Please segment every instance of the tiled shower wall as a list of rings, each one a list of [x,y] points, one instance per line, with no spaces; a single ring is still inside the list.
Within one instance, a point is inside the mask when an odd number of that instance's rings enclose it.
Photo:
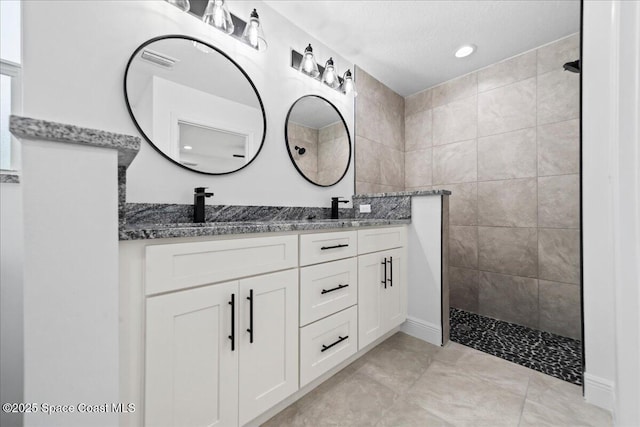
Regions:
[[[356,133],[355,142],[356,194],[403,191],[405,175],[404,166],[404,98],[391,90],[358,67],[356,67],[356,78],[358,93],[356,100]]]
[[[579,127],[579,75],[564,71],[561,65],[579,58],[579,35],[569,37],[405,98],[405,189],[442,188],[451,190],[450,205],[450,273],[451,305],[458,308],[575,338],[580,338]],[[366,132],[361,121],[356,121],[359,132]]]

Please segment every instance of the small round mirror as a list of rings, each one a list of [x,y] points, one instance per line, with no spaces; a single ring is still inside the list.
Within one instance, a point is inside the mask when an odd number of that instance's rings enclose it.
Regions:
[[[351,143],[346,123],[336,107],[327,100],[319,96],[313,95],[308,95],[297,100],[291,107],[287,116],[285,127],[285,137],[288,150],[291,159],[298,172],[306,179],[313,184],[326,187],[334,185],[341,181],[348,169],[351,157]]]
[[[186,36],[172,35],[151,39],[137,48],[130,59],[126,69],[124,85],[126,103],[134,123],[147,141],[165,157],[182,167],[204,174],[227,174],[244,168],[257,156],[263,145],[266,127],[266,120],[262,101],[253,83],[243,69],[222,51],[206,43]]]

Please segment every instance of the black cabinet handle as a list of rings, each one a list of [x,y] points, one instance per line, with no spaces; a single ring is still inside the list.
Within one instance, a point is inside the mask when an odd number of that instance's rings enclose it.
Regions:
[[[386,290],[387,286],[387,258],[385,257],[383,262],[380,264],[384,265],[384,276],[382,282],[381,280],[382,285],[383,283]]]
[[[232,334],[227,337],[231,340],[231,351],[235,351],[235,294],[231,294],[231,301],[228,302],[229,305],[231,305],[231,333]]]
[[[345,288],[349,286],[349,284],[343,284],[345,285],[340,285],[334,288],[332,288],[328,290],[322,289],[321,294],[325,294],[328,293],[341,289]]]
[[[389,260],[390,268],[390,272],[388,281],[390,282],[390,287],[393,287],[393,266],[392,261],[393,263],[393,259],[391,256]]]
[[[323,250],[326,250],[340,248],[347,247],[350,245],[348,244],[337,244],[339,245],[329,246],[324,246],[319,249]]]
[[[248,299],[250,303],[249,312],[249,327],[247,331],[250,335],[250,343],[253,343],[254,334],[253,333],[253,307],[254,303],[253,294],[253,289],[250,289],[250,294],[247,298],[247,301]]]
[[[349,336],[348,335],[344,337],[339,336],[339,339],[335,342],[327,346],[328,345],[322,345],[321,353],[331,348],[345,340],[348,339]]]

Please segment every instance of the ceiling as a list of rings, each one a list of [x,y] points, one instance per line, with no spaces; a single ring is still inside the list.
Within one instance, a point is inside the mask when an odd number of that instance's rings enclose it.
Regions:
[[[342,56],[350,60],[402,96],[406,96],[580,31],[580,0],[566,0],[441,1],[431,0],[414,1],[324,0],[265,0],[268,5]],[[478,50],[468,58],[456,59],[454,53],[462,44],[475,44]],[[318,58],[319,63],[327,58]]]

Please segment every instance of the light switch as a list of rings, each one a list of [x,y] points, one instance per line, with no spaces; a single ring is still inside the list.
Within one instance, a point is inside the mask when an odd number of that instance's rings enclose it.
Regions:
[[[359,205],[359,212],[362,213],[370,213],[371,211],[371,205],[369,204],[363,204]]]

